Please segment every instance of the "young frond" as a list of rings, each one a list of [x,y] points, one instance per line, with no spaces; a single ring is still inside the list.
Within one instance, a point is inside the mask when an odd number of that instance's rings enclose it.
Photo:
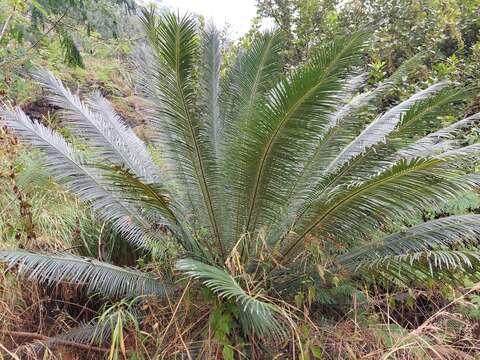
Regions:
[[[312,150],[312,145],[328,124],[328,115],[338,101],[335,95],[336,91],[343,89],[347,72],[356,62],[365,44],[365,38],[357,34],[346,40],[337,40],[318,53],[311,63],[297,70],[291,75],[282,79],[272,88],[264,105],[259,109],[253,121],[245,128],[239,141],[233,144],[239,165],[232,169],[232,178],[234,182],[231,186],[243,192],[236,211],[241,217],[242,231],[253,232],[278,219],[280,210],[286,200],[288,186],[298,175],[301,171],[300,165]]]
[[[149,92],[156,95],[156,110],[152,118],[153,124],[163,134],[157,139],[165,152],[166,158],[172,162],[174,167],[174,177],[180,187],[180,192],[185,195],[184,201],[191,203],[186,207],[192,209],[193,213],[188,215],[197,217],[210,232],[214,241],[220,249],[220,255],[224,256],[223,244],[220,238],[220,226],[218,216],[220,210],[219,199],[219,184],[218,167],[215,161],[215,151],[211,131],[200,120],[198,115],[195,77],[194,72],[199,51],[196,20],[188,16],[180,17],[170,13],[162,14],[159,19],[152,13],[144,12],[142,18],[155,59],[154,79],[150,79],[148,86],[155,88]]]

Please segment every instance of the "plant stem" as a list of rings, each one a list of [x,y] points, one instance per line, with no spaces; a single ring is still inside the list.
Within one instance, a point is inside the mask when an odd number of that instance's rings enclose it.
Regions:
[[[11,13],[7,18],[0,34],[0,43],[3,38],[9,26],[9,24],[16,10],[16,6],[15,4]]]
[[[70,346],[90,351],[103,352],[109,352],[109,349],[86,344],[79,343],[72,341],[58,339],[54,339],[54,342],[51,344],[44,344],[49,347],[62,346]],[[15,331],[0,330],[0,334],[4,334],[9,335],[13,337],[17,337],[26,338],[34,340],[39,340],[43,342],[47,342],[52,339],[42,334],[35,333]]]

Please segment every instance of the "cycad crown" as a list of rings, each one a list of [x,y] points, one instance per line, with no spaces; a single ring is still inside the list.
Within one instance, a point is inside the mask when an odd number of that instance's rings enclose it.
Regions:
[[[479,176],[469,171],[478,159],[479,145],[463,146],[457,134],[477,124],[477,114],[442,129],[432,128],[432,120],[443,114],[447,106],[463,99],[469,94],[444,82],[434,84],[379,115],[377,108],[383,96],[414,67],[416,60],[409,61],[383,83],[366,92],[358,92],[365,84],[366,76],[354,72],[367,43],[363,33],[339,38],[313,52],[307,63],[285,75],[279,62],[282,41],[280,33],[275,31],[259,35],[222,77],[219,33],[212,25],[199,32],[195,19],[168,14],[159,17],[145,11],[143,19],[150,46],[142,60],[140,81],[149,106],[148,116],[153,141],[166,159],[161,171],[141,140],[125,125],[106,99],[96,92],[85,103],[45,69],[34,74],[50,94],[51,102],[62,109],[63,118],[74,135],[85,140],[93,151],[81,152],[38,121],[32,121],[19,109],[4,107],[2,112],[8,126],[26,142],[43,151],[51,175],[84,200],[132,244],[148,250],[162,242],[175,241],[184,248],[177,269],[201,281],[221,297],[234,300],[239,305],[243,327],[274,336],[281,334],[280,311],[268,297],[243,288],[247,278],[256,285],[248,289],[287,289],[309,278],[321,286],[329,280],[315,271],[315,263],[332,274],[339,273],[354,280],[372,275],[401,282],[443,275],[454,268],[474,266],[479,254],[467,246],[478,239],[479,215],[456,216],[427,222],[397,233],[379,237],[379,231],[476,188]],[[2,259],[33,279],[51,282],[70,281],[89,284],[89,290],[111,296],[162,295],[166,288],[150,275],[65,254],[48,255],[16,251],[2,251]],[[315,243],[323,256],[314,257],[305,252],[305,245]]]

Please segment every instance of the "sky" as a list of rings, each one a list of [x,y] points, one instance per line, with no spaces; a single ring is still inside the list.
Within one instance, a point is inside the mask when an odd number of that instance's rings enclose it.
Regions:
[[[256,14],[256,0],[163,0],[159,3],[174,10],[178,9],[181,13],[186,12],[191,12],[197,14],[202,15],[207,19],[212,19],[218,28],[223,28],[227,22],[230,26],[229,36],[233,38],[238,38],[245,34],[250,28],[251,21]]]

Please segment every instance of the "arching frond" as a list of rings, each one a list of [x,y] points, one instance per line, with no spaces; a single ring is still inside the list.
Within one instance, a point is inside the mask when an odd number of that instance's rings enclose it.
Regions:
[[[116,166],[99,164],[95,167],[103,170],[105,178],[109,180],[111,184],[111,193],[115,195],[125,203],[133,205],[141,203],[143,216],[157,227],[157,232],[162,232],[159,227],[164,226],[163,232],[169,232],[187,251],[205,253],[200,248],[198,241],[191,234],[187,219],[185,219],[183,206],[177,202],[176,199],[172,199],[168,191],[160,185],[153,183],[144,182],[126,169]]]
[[[58,336],[52,338],[48,341],[47,345],[54,344],[59,340],[66,340],[73,341],[86,344],[90,344],[101,345],[109,342],[112,334],[112,329],[109,323],[107,322],[100,323],[96,322],[91,322],[93,323],[83,325],[76,328],[70,330]]]
[[[451,149],[452,144],[454,148],[462,146],[460,144],[456,144],[452,141],[460,131],[465,131],[480,123],[480,112],[458,121],[444,128],[429,134],[414,142],[407,147],[401,150],[397,153],[398,158],[405,157],[424,156],[424,157],[437,154],[436,150],[439,148],[447,150]]]
[[[50,285],[62,283],[69,283],[85,287],[89,294],[100,294],[108,297],[117,298],[144,296],[165,296],[166,287],[159,280],[143,272],[133,269],[123,268],[95,260],[64,253],[56,254],[48,254],[36,253],[19,250],[2,250],[0,254],[0,261],[7,263],[9,270],[15,269],[18,275],[36,281]]]
[[[116,111],[108,100],[103,97],[99,91],[95,91],[88,99],[88,104],[93,111],[98,113],[112,128],[112,137],[116,137],[123,151],[127,152],[131,158],[130,162],[133,163],[133,169],[131,169],[136,175],[145,181],[152,182],[156,182],[161,181],[160,170],[153,160],[143,141],[139,139],[130,126],[127,125]]]
[[[471,152],[469,156],[478,157],[479,147],[475,145],[457,151],[451,151],[440,156],[427,159],[420,159],[402,160],[390,168],[362,182],[342,185],[323,195],[298,224],[299,233],[285,250],[284,255],[292,252],[299,243],[313,230],[318,226],[322,234],[333,234],[344,241],[351,238],[364,236],[372,231],[379,224],[408,217],[426,207],[438,206],[455,197],[473,189],[478,185],[479,177],[474,174],[466,174],[462,168],[454,166]]]
[[[361,74],[354,76],[347,80],[342,91],[339,91],[339,96],[342,102],[337,105],[329,115],[328,127],[331,128],[335,126],[350,112],[358,106],[365,106],[367,102],[366,101],[362,101],[357,97],[352,96],[357,93],[362,86],[364,86],[368,78],[368,73],[361,73]],[[361,98],[364,99],[365,96]]]
[[[305,192],[305,187],[309,188],[314,187],[329,165],[347,145],[357,137],[364,125],[364,121],[359,121],[359,118],[363,118],[370,113],[374,113],[383,97],[415,69],[418,68],[418,64],[419,58],[413,57],[401,65],[391,76],[371,90],[366,92],[362,92],[356,95],[345,104],[335,110],[330,116],[331,120],[328,128],[318,141],[316,149],[308,163],[303,175],[304,179],[302,185],[297,185],[298,191]]]
[[[446,87],[449,83],[445,82],[441,82],[431,86],[428,88],[415,94],[408,99],[397,105],[389,110],[384,114],[380,116],[367,126],[358,137],[342,150],[338,156],[328,165],[325,171],[329,172],[338,168],[373,145],[384,140],[388,134],[392,132],[401,120],[403,114],[417,102],[428,97]]]
[[[455,102],[462,101],[466,98],[466,93],[463,89],[449,88],[445,88],[435,93],[424,99],[417,101],[407,110],[402,114],[396,128],[392,131],[380,142],[368,148],[341,166],[338,171],[334,172],[333,177],[329,174],[321,176],[316,185],[315,192],[317,194],[337,185],[341,183],[360,180],[387,169],[401,158],[398,153],[415,141],[415,139],[432,130],[432,122],[436,120],[438,116],[443,116],[449,113]],[[432,156],[439,153],[431,152]],[[444,150],[449,148],[445,145]],[[417,152],[414,157],[419,155]]]
[[[33,74],[34,78],[50,93],[49,100],[54,105],[60,107],[63,118],[76,135],[86,140],[96,151],[96,155],[100,155],[105,161],[127,166],[136,174],[149,180],[155,180],[159,178],[159,173],[150,156],[142,143],[130,129],[124,125],[109,103],[97,93],[91,99],[90,104],[94,106],[95,110],[86,105],[80,98],[64,86],[62,82],[49,71],[44,69],[37,69]]]
[[[247,329],[253,330],[260,336],[267,336],[277,338],[282,338],[285,334],[285,330],[280,320],[280,313],[278,308],[264,299],[258,294],[252,295],[243,290],[236,280],[223,269],[217,268],[198,261],[190,259],[182,259],[178,261],[176,266],[178,270],[183,272],[189,276],[198,279],[221,298],[234,300],[239,306],[241,313],[242,320]]]
[[[385,286],[390,287],[394,287],[409,288],[413,285],[424,287],[438,283],[463,286],[465,280],[468,279],[475,282],[480,280],[480,273],[478,269],[480,265],[480,253],[475,249],[452,249],[446,248],[443,249],[413,252],[403,255],[390,255],[380,258],[372,259],[369,263],[365,262],[359,263],[354,272],[349,273],[352,278],[370,283],[381,283]]]
[[[279,55],[281,48],[281,36],[279,32],[265,32],[254,39],[253,43],[245,53],[239,53],[237,61],[227,76],[228,82],[223,86],[220,99],[225,123],[224,127],[225,155],[223,170],[226,176],[225,183],[228,195],[231,199],[231,204],[226,204],[229,211],[226,228],[228,240],[230,246],[235,243],[244,231],[245,196],[246,186],[246,179],[243,175],[249,162],[242,159],[248,151],[244,133],[251,126],[255,126],[255,116],[266,100],[268,92],[274,85],[280,76],[280,68]]]
[[[355,88],[361,85],[362,75],[356,76],[346,84],[345,102],[340,103],[329,116],[329,123],[323,134],[316,142],[316,148],[310,156],[304,163],[301,171],[296,180],[288,184],[289,192],[288,199],[283,206],[281,223],[272,226],[269,235],[268,244],[274,244],[280,240],[296,220],[302,212],[306,211],[311,201],[326,187],[325,182],[335,182],[334,178],[325,176],[325,169],[352,140],[360,133],[364,123],[358,120],[365,118],[369,113],[373,113],[381,102],[382,98],[418,67],[422,56],[415,56],[405,62],[387,79],[372,90],[354,95]],[[335,176],[341,178],[341,173],[337,172]],[[349,161],[348,166],[352,165]],[[352,94],[348,94],[350,90]]]
[[[373,242],[352,250],[338,257],[336,261],[339,265],[354,268],[363,264],[367,265],[376,262],[389,261],[394,257],[398,259],[409,260],[415,260],[419,255],[455,245],[461,245],[465,246],[470,244],[477,243],[480,239],[480,215],[461,215],[459,216],[452,216],[430,221],[387,236],[377,241]]]
[[[152,229],[150,224],[145,220],[137,209],[131,205],[123,202],[112,194],[111,188],[107,185],[100,169],[86,165],[82,155],[74,149],[58,134],[35,121],[31,121],[20,108],[2,108],[0,113],[6,121],[7,126],[25,141],[41,151],[45,155],[44,162],[49,171],[49,175],[61,182],[70,190],[83,200],[89,202],[93,209],[105,220],[112,222],[113,228],[125,236],[133,245],[147,247],[150,242],[159,240],[161,236]]]

